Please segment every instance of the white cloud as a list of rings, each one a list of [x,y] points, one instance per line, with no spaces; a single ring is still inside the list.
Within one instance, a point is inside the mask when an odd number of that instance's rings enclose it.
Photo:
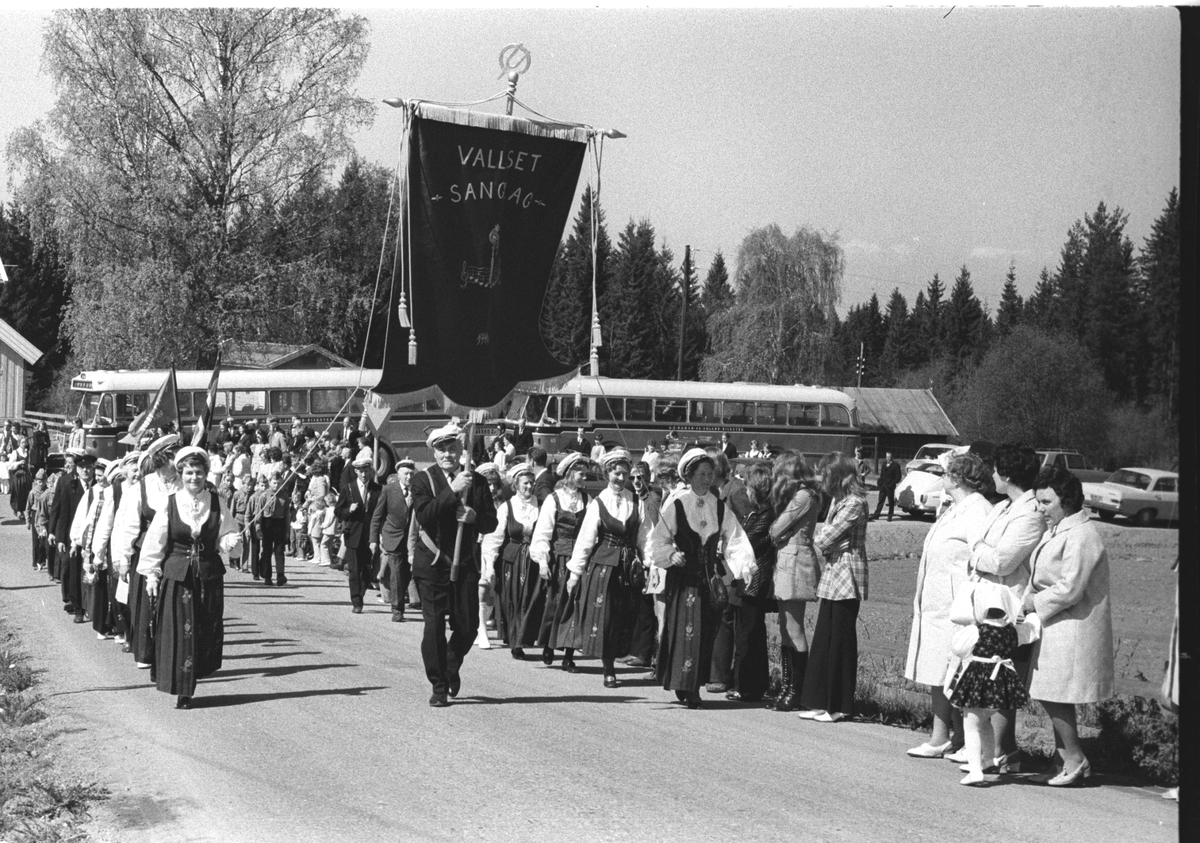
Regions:
[[[872,254],[878,253],[881,250],[879,245],[874,243],[858,240],[850,240],[842,243],[844,250],[850,252],[862,252]]]

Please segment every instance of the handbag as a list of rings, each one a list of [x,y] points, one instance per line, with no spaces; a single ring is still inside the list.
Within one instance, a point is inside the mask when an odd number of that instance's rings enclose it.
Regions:
[[[713,608],[719,610],[723,610],[730,604],[730,597],[729,588],[719,574],[713,573],[709,579],[708,584],[710,599]]]

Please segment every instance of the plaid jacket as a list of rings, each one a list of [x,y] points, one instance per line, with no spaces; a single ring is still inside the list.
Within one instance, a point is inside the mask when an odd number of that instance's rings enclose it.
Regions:
[[[850,495],[831,504],[825,523],[820,527],[814,540],[814,548],[826,558],[818,586],[818,598],[832,600],[868,599],[868,570],[866,550],[866,533],[868,517],[867,499],[856,495]],[[849,550],[839,553],[830,551],[844,538],[849,538]]]

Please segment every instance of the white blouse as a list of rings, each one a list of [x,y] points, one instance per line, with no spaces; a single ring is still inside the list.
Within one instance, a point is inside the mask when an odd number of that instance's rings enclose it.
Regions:
[[[123,573],[127,571],[135,549],[135,545],[141,534],[141,528],[139,511],[141,499],[141,491],[138,484],[128,484],[123,493],[115,517],[110,541],[111,557],[117,570]],[[144,477],[146,488],[146,497],[149,508],[156,512],[162,511],[165,507],[168,496],[181,486],[176,477],[170,483],[166,483],[156,471]]]
[[[670,556],[678,550],[674,541],[677,528],[675,500],[681,501],[688,524],[703,542],[719,531],[721,550],[729,570],[728,580],[739,579],[747,581],[758,571],[753,550],[747,537],[730,506],[726,503],[723,521],[717,524],[717,496],[710,492],[700,497],[689,489],[674,493],[663,503],[658,522],[650,536],[648,550],[654,565],[663,568],[671,567]]]
[[[530,532],[535,529],[539,516],[539,510],[536,498],[532,496],[528,501],[522,500],[518,494],[503,505],[498,513],[498,525],[493,531],[482,538],[483,579],[490,584],[494,579],[494,565],[505,540],[510,510],[514,519],[519,522]]]
[[[530,549],[530,556],[543,570],[548,570],[552,549],[552,542],[557,518],[558,506],[553,493],[542,502]],[[583,498],[578,489],[564,487],[554,490],[562,500],[568,512],[580,512],[584,507]]]
[[[601,501],[609,514],[617,521],[624,522],[633,514],[637,505],[629,491],[615,492],[607,486],[588,503],[572,555],[567,564],[568,569],[572,574],[581,575],[586,568],[588,559],[599,538],[598,531],[600,522],[599,505]],[[645,540],[648,534],[648,526],[644,523],[639,522],[638,535],[635,540],[635,546],[639,554],[644,555]]]
[[[137,569],[144,576],[159,576],[166,557],[169,540],[169,507],[165,505],[157,511],[147,531],[142,547]],[[193,536],[198,536],[211,511],[212,493],[205,488],[197,496],[184,486],[173,493],[181,521],[191,527]],[[225,511],[222,515],[218,536],[218,546],[221,553],[231,556],[241,541],[238,527],[230,512]]]

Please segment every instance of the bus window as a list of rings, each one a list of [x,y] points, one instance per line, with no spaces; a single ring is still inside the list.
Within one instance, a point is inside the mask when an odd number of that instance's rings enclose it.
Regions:
[[[622,399],[609,399],[605,397],[596,397],[596,419],[606,421],[621,421],[623,417],[622,414]]]
[[[86,424],[94,417],[99,403],[102,396],[98,393],[85,393],[82,398],[76,417],[82,419]]]
[[[538,395],[529,395],[526,402],[523,416],[526,421],[536,423],[541,421],[544,413],[553,401],[556,403],[556,398],[552,396]],[[552,413],[546,413],[551,418],[556,418],[556,415]]]
[[[578,404],[573,396],[564,395],[559,397],[560,414],[559,423],[565,426],[573,426],[579,424],[585,424],[587,420],[587,399],[582,396]]]
[[[270,411],[273,416],[287,416],[308,413],[308,397],[307,390],[272,390],[270,394]],[[201,397],[203,393],[197,393],[197,398]],[[198,405],[197,409],[202,408]]]
[[[756,403],[756,424],[763,425],[785,425],[787,418],[787,413],[788,405],[783,403],[760,403]]]
[[[626,421],[650,421],[652,418],[652,411],[653,399],[641,399],[627,398],[625,401],[625,415]]]
[[[229,392],[219,389],[216,393],[216,400],[214,408],[213,419],[217,420],[229,417],[231,414],[229,399]]]
[[[671,423],[686,423],[687,401],[658,399],[654,402],[654,420],[658,422]]]
[[[361,416],[364,410],[364,393],[361,391],[355,391],[350,400],[346,411],[353,416]]]
[[[850,423],[849,413],[845,407],[838,405],[822,405],[823,413],[822,426],[829,426],[848,427]]]
[[[725,424],[748,424],[753,413],[754,405],[752,402],[748,404],[743,402],[724,401],[722,405],[722,419]]]
[[[792,426],[813,427],[818,426],[820,418],[820,407],[817,405],[795,404],[788,405],[788,417],[787,425]]]
[[[720,417],[719,412],[719,402],[715,401],[690,401],[690,418],[692,423],[697,423],[701,422],[710,423],[714,423],[718,421]]]
[[[342,409],[347,397],[347,390],[343,389],[333,388],[329,389],[311,389],[311,410],[314,415],[331,415],[339,413]]]
[[[255,391],[237,391],[233,392],[235,411],[240,414],[263,415],[266,411],[266,390],[257,390]]]
[[[135,393],[131,394],[115,394],[116,404],[116,420],[127,422],[132,420],[138,415],[145,410],[148,405],[148,396],[143,393]],[[180,416],[186,415],[187,399],[187,393],[181,393],[180,398],[182,405],[180,409]]]
[[[106,393],[100,396],[100,400],[95,406],[95,414],[92,418],[93,423],[98,424],[110,424],[114,421],[113,408],[114,407],[112,394]],[[85,417],[85,424],[87,420]]]

